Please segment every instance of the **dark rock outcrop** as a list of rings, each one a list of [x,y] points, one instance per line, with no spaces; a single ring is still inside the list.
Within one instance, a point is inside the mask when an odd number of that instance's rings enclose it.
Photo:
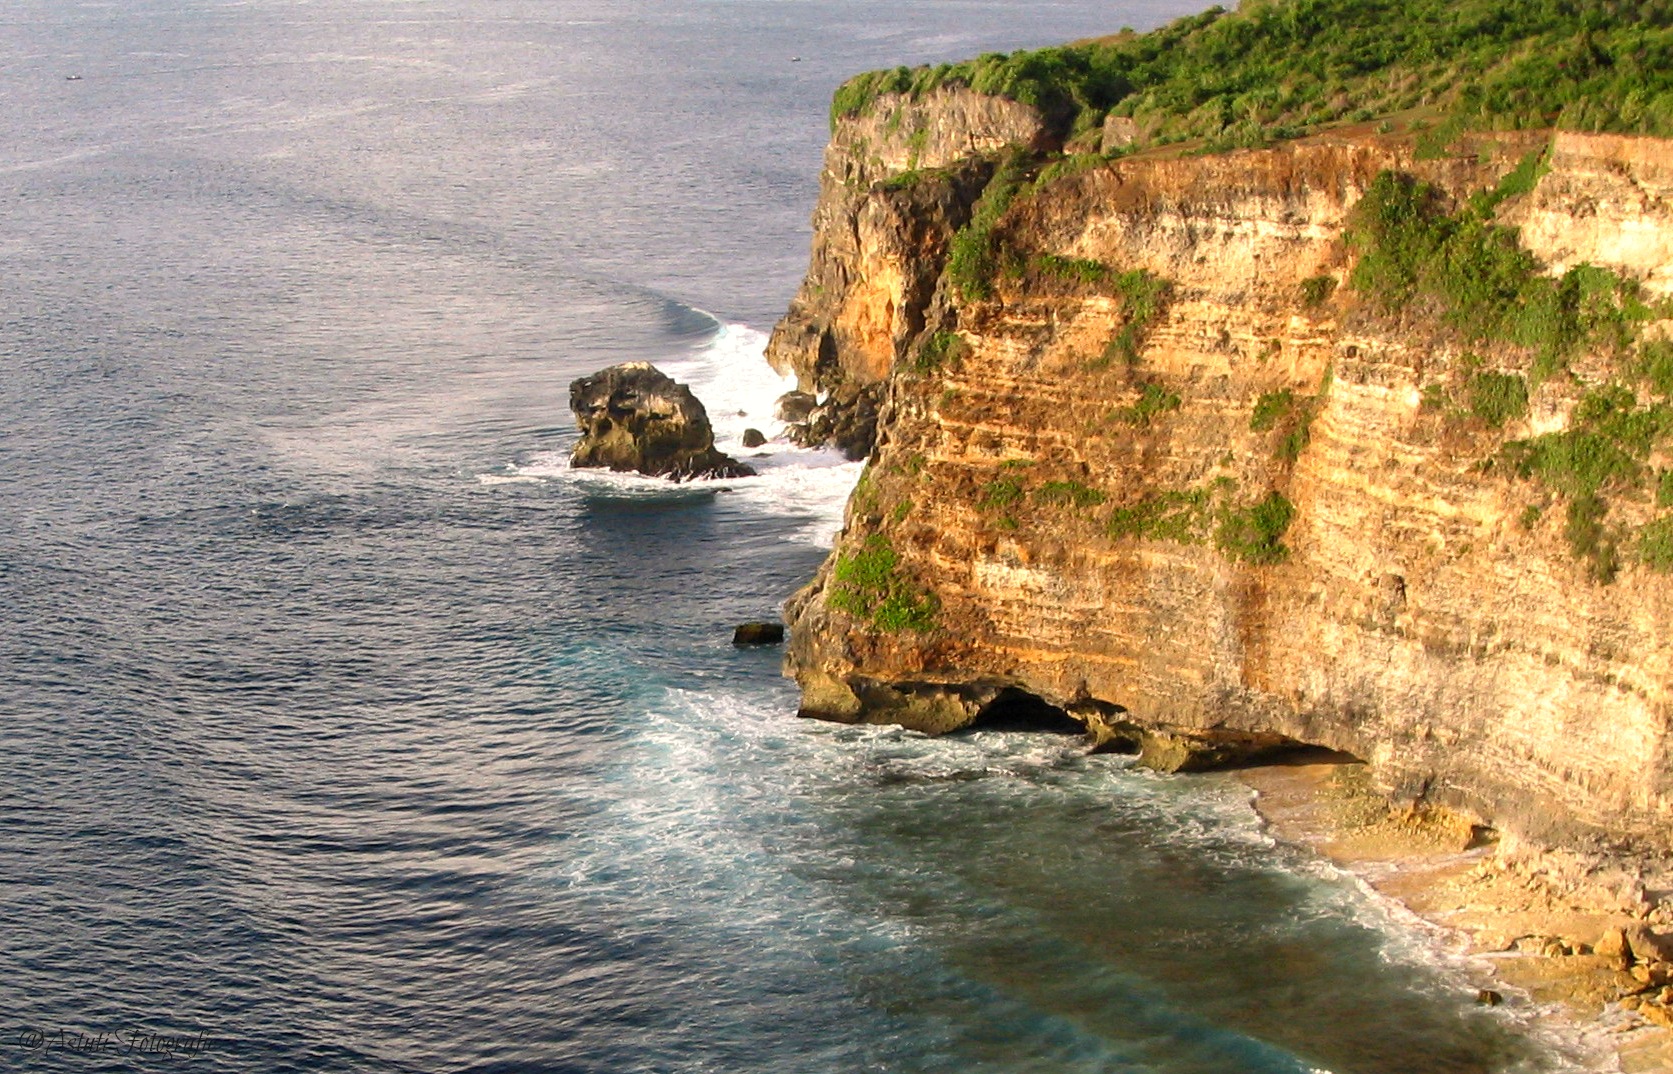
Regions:
[[[1165,773],[1213,771],[1238,768],[1268,762],[1306,749],[1305,744],[1275,733],[1221,730],[1155,727],[1146,729],[1141,739],[1138,766]]]
[[[754,448],[764,446],[767,442],[767,438],[760,430],[753,428],[747,428],[744,433],[742,439],[743,446],[747,448]]]
[[[732,644],[740,646],[775,645],[783,643],[785,635],[785,629],[782,623],[772,622],[748,622],[735,627]]]
[[[584,435],[573,451],[571,465],[580,468],[605,468],[682,480],[752,476],[754,470],[714,448],[712,428],[705,409],[686,385],[679,384],[646,362],[614,366],[572,382],[569,402]]]
[[[775,416],[781,422],[793,424],[806,422],[818,405],[817,398],[810,393],[794,390],[784,394],[776,401]]]
[[[874,448],[879,412],[886,385],[872,384],[834,397],[825,404],[812,409],[804,421],[788,425],[788,434],[793,442],[805,447],[834,446],[852,461],[866,458]]]

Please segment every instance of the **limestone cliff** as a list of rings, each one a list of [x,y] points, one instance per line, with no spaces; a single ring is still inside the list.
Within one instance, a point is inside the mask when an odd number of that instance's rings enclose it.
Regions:
[[[809,273],[768,345],[766,359],[781,376],[795,375],[800,388],[828,406],[809,423],[815,439],[831,439],[856,458],[866,456],[874,437],[876,410],[888,375],[920,331],[952,236],[967,222],[972,203],[993,172],[992,154],[1014,144],[1045,150],[1054,140],[1035,110],[1014,102],[949,87],[916,102],[903,99],[870,114],[840,121],[826,153],[814,223],[814,248]]]
[[[876,407],[850,444],[872,452],[831,559],[786,608],[792,634],[786,669],[802,684],[804,715],[949,731],[1018,705],[1056,708],[1096,730],[1129,725],[1270,732],[1358,755],[1394,795],[1463,809],[1487,823],[1550,843],[1673,848],[1673,759],[1669,734],[1673,583],[1659,545],[1673,491],[1666,415],[1650,387],[1630,388],[1615,412],[1648,428],[1606,474],[1567,482],[1553,452],[1585,453],[1606,391],[1617,390],[1664,331],[1673,274],[1673,145],[1646,138],[1539,133],[1474,139],[1435,159],[1417,159],[1410,139],[1363,130],[1211,156],[1150,153],[1040,167],[1053,135],[1027,107],[951,90],[915,103],[896,98],[838,124],[827,156],[810,275],[771,344],[770,360],[850,416]],[[1462,316],[1417,292],[1378,302],[1354,270],[1369,255],[1355,212],[1381,177],[1396,176],[1440,205],[1514,227],[1538,270],[1552,277],[1582,263],[1608,268],[1601,291],[1573,273],[1551,292],[1576,329],[1560,354],[1532,339],[1469,330]],[[960,230],[972,228],[1004,145],[1026,146],[1024,184],[1007,205],[989,204],[994,271],[977,286],[947,268]],[[1632,309],[1610,336],[1590,310],[1605,291]]]

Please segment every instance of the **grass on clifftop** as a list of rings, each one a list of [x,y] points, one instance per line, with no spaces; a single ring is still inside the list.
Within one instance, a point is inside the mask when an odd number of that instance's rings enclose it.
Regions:
[[[1110,114],[1132,118],[1142,145],[1202,139],[1219,148],[1258,144],[1329,124],[1428,108],[1446,119],[1440,129],[1529,129],[1550,127],[1673,136],[1673,0],[1570,2],[1562,0],[1247,0],[1231,13],[1217,7],[1142,35],[1128,31],[1090,43],[1007,54],[993,53],[962,63],[871,72],[847,81],[834,95],[831,120],[863,112],[882,94],[920,96],[942,86],[963,86],[1037,107],[1069,135],[1093,129]]]

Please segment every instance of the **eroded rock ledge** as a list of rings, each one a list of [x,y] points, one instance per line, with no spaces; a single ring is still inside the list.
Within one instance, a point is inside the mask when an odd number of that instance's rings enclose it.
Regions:
[[[1049,145],[1046,126],[1013,101],[987,107],[955,89],[915,103],[896,99],[839,124],[827,155],[810,273],[768,354],[827,404],[869,398],[878,414],[867,466],[831,559],[787,606],[788,662],[810,717],[902,723],[938,733],[969,725],[1001,691],[1021,691],[1087,725],[1114,717],[1140,728],[1273,735],[1365,758],[1381,790],[1402,801],[1441,805],[1526,839],[1597,850],[1673,851],[1673,759],[1669,737],[1673,582],[1631,543],[1662,518],[1652,476],[1673,466],[1662,445],[1639,459],[1651,491],[1610,490],[1599,534],[1618,545],[1613,563],[1575,555],[1573,498],[1511,467],[1505,445],[1575,428],[1577,404],[1623,376],[1623,351],[1584,348],[1539,380],[1528,347],[1467,338],[1431,303],[1378,308],[1351,284],[1362,249],[1346,239],[1356,206],[1384,172],[1426,183],[1448,207],[1503,186],[1494,214],[1552,275],[1585,260],[1636,282],[1650,304],[1669,292],[1664,252],[1673,236],[1673,147],[1652,139],[1536,132],[1474,139],[1443,158],[1417,160],[1409,140],[1366,132],[1213,156],[1150,154],[1037,172],[993,228],[1011,260],[974,296],[949,281],[947,254],[1010,143]],[[1476,404],[1484,374],[1520,379],[1523,404],[1500,412]],[[1655,313],[1633,330],[1665,332]]]

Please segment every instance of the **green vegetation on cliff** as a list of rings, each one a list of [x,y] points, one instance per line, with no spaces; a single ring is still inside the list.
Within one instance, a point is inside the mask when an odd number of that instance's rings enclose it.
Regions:
[[[1280,562],[1289,556],[1289,548],[1280,541],[1294,519],[1295,509],[1288,499],[1275,490],[1259,501],[1242,509],[1227,509],[1222,512],[1215,534],[1216,545],[1226,556],[1255,564],[1270,564]]]
[[[1526,160],[1494,189],[1452,209],[1432,186],[1390,171],[1378,175],[1357,207],[1347,236],[1360,255],[1349,282],[1376,310],[1393,317],[1434,316],[1468,342],[1497,346],[1502,361],[1525,363],[1525,373],[1479,369],[1481,359],[1465,356],[1467,412],[1494,430],[1527,416],[1531,395],[1581,353],[1605,359],[1614,379],[1591,386],[1573,408],[1563,430],[1505,443],[1498,455],[1514,475],[1535,481],[1565,502],[1563,536],[1596,582],[1611,582],[1629,550],[1655,570],[1673,569],[1666,536],[1673,526],[1663,518],[1635,527],[1610,521],[1612,497],[1651,499],[1651,456],[1673,433],[1673,347],[1663,340],[1643,340],[1643,326],[1673,314],[1673,303],[1645,301],[1637,284],[1608,270],[1581,263],[1553,279],[1521,244],[1516,229],[1494,224],[1494,212],[1503,199],[1530,189],[1542,166],[1537,157]],[[1425,397],[1426,409],[1447,411],[1445,388],[1430,384]]]
[[[1204,487],[1185,490],[1165,490],[1113,510],[1105,527],[1112,539],[1137,538],[1187,544],[1199,543],[1213,521],[1212,489]]]
[[[829,605],[857,618],[868,619],[878,630],[889,632],[906,630],[926,632],[934,629],[937,607],[934,595],[918,591],[900,571],[898,555],[884,536],[874,533],[859,550],[838,556],[828,599]]]
[[[1029,178],[1037,163],[1027,153],[1014,149],[1002,158],[974,208],[969,222],[953,236],[944,273],[953,294],[965,303],[993,299],[995,281],[1001,274],[1014,281],[1022,278],[1108,292],[1120,300],[1124,321],[1094,365],[1100,369],[1115,363],[1135,365],[1149,331],[1165,309],[1172,290],[1171,282],[1143,268],[1119,271],[1097,260],[1067,257],[1049,252],[1030,254],[1013,246],[999,225],[1012,203],[1037,193],[1044,184],[1049,167]],[[916,364],[920,373],[937,369],[941,352],[926,344]]]
[[[950,243],[940,294],[961,330],[966,307],[1038,292],[1066,298],[1099,294],[1118,300],[1122,312],[1102,353],[1085,361],[1091,373],[1117,366],[1137,394],[1108,417],[1142,430],[1182,407],[1180,395],[1149,379],[1131,380],[1150,331],[1168,307],[1174,285],[1150,272],[1046,250],[1024,223],[1050,214],[1034,202],[1054,180],[1103,163],[1094,130],[1110,116],[1113,141],[1138,146],[1193,140],[1210,149],[1252,145],[1338,123],[1390,116],[1419,132],[1418,157],[1443,150],[1465,129],[1560,128],[1673,135],[1673,0],[1581,2],[1577,0],[1245,0],[1234,13],[1215,9],[1156,31],[936,67],[871,73],[845,83],[833,104],[833,117],[863,112],[884,94],[915,96],[958,84],[1039,107],[1072,141],[1058,160],[1017,147],[985,160],[993,178]],[[1442,380],[1423,385],[1422,411],[1454,424],[1447,434],[1476,453],[1478,467],[1529,482],[1524,528],[1559,516],[1568,545],[1598,581],[1609,581],[1627,561],[1673,571],[1673,471],[1662,471],[1673,443],[1673,344],[1644,327],[1673,317],[1673,301],[1652,301],[1634,279],[1584,263],[1553,277],[1501,220],[1500,206],[1533,190],[1549,165],[1535,152],[1490,188],[1467,198],[1395,170],[1378,175],[1353,210],[1345,235],[1352,267],[1299,280],[1296,304],[1323,316],[1395,321],[1456,357],[1437,364]],[[1231,558],[1258,564],[1280,561],[1293,509],[1280,493],[1239,507],[1224,491],[1203,487],[1116,507],[1106,526],[1111,536],[1210,543]],[[1249,419],[1285,472],[1305,453],[1326,400],[1285,389],[1260,396]],[[1049,496],[1008,475],[984,486],[978,508],[1012,530],[1029,494],[1043,506],[1095,507],[1103,494],[1056,488]],[[911,367],[927,375],[959,363],[969,344],[945,327],[920,340]],[[1566,429],[1531,437],[1523,420],[1536,413],[1542,424],[1573,403]]]
[[[1229,558],[1259,565],[1275,564],[1287,558],[1290,550],[1281,540],[1295,518],[1295,507],[1280,493],[1274,490],[1261,499],[1241,506],[1231,500],[1236,485],[1230,478],[1219,478],[1205,485],[1185,490],[1164,490],[1112,511],[1105,528],[1113,539],[1135,538],[1184,544],[1199,544],[1212,537],[1216,549]]]
[[[919,347],[911,365],[913,371],[922,375],[931,375],[949,365],[955,366],[967,353],[970,347],[955,333],[944,330],[936,330],[927,337]]]
[[[1028,160],[1025,154],[1012,153],[1002,161],[974,207],[970,220],[955,236],[950,246],[946,270],[949,280],[965,300],[982,300],[991,296],[993,279],[999,267],[993,239],[993,231],[998,221],[1022,187],[1027,173]]]
[[[1035,498],[1043,504],[1068,506],[1078,509],[1085,509],[1103,504],[1107,498],[1104,493],[1075,480],[1060,480],[1047,482],[1035,492]]]
[[[1619,568],[1619,548],[1624,544],[1637,544],[1642,560],[1659,570],[1673,565],[1659,550],[1661,535],[1667,528],[1667,519],[1654,521],[1637,534],[1604,523],[1610,507],[1605,493],[1647,494],[1650,473],[1646,461],[1658,443],[1673,431],[1673,409],[1664,403],[1641,405],[1634,392],[1624,385],[1612,384],[1588,393],[1574,408],[1568,429],[1529,439],[1510,442],[1502,455],[1520,477],[1533,478],[1568,500],[1564,533],[1575,556],[1586,561],[1595,580],[1608,582]]]
[[[1025,496],[1021,482],[1014,478],[1000,478],[989,482],[982,489],[983,494],[978,506],[984,510],[1005,510],[1018,502]]]
[[[1296,406],[1296,397],[1291,389],[1286,388],[1281,390],[1264,393],[1258,398],[1252,413],[1249,426],[1252,431],[1262,432],[1270,430],[1294,411]]]
[[[961,85],[1035,106],[1070,134],[1092,129],[1109,114],[1130,118],[1139,141],[1154,144],[1201,138],[1225,148],[1299,134],[1319,126],[1423,109],[1441,124],[1435,130],[1562,128],[1673,135],[1673,0],[1248,0],[1231,13],[1217,7],[1142,35],[1129,32],[1077,45],[979,57],[962,63],[871,72],[846,82],[833,97],[832,119],[865,111],[882,94],[922,95],[942,86]]]
[[[1169,391],[1157,384],[1148,382],[1143,385],[1140,396],[1131,405],[1117,409],[1114,416],[1122,422],[1139,427],[1148,427],[1155,416],[1161,413],[1179,409],[1181,405],[1181,397],[1176,393]]]
[[[1528,408],[1528,387],[1525,378],[1519,375],[1484,371],[1473,374],[1467,384],[1470,411],[1494,428],[1524,416]]]
[[[1361,254],[1349,282],[1383,312],[1424,312],[1423,303],[1471,341],[1510,343],[1533,351],[1532,377],[1536,383],[1561,368],[1580,347],[1621,350],[1631,343],[1637,327],[1657,312],[1640,299],[1638,285],[1607,270],[1582,263],[1555,280],[1543,274],[1537,260],[1521,246],[1516,229],[1493,223],[1493,212],[1504,198],[1523,189],[1539,165],[1536,156],[1511,173],[1496,190],[1480,195],[1456,210],[1449,210],[1435,187],[1394,171],[1379,174],[1356,207],[1347,239]]]
[[[1149,332],[1163,311],[1172,291],[1172,283],[1141,268],[1116,274],[1111,281],[1122,302],[1123,324],[1106,346],[1100,360],[1105,365],[1117,362],[1127,365],[1135,365]]]
[[[1280,427],[1283,431],[1273,450],[1273,457],[1287,463],[1294,463],[1311,441],[1311,425],[1320,406],[1323,392],[1314,397],[1297,397],[1291,389],[1285,389],[1265,393],[1258,398],[1252,412],[1249,426],[1252,432],[1266,432]]]

